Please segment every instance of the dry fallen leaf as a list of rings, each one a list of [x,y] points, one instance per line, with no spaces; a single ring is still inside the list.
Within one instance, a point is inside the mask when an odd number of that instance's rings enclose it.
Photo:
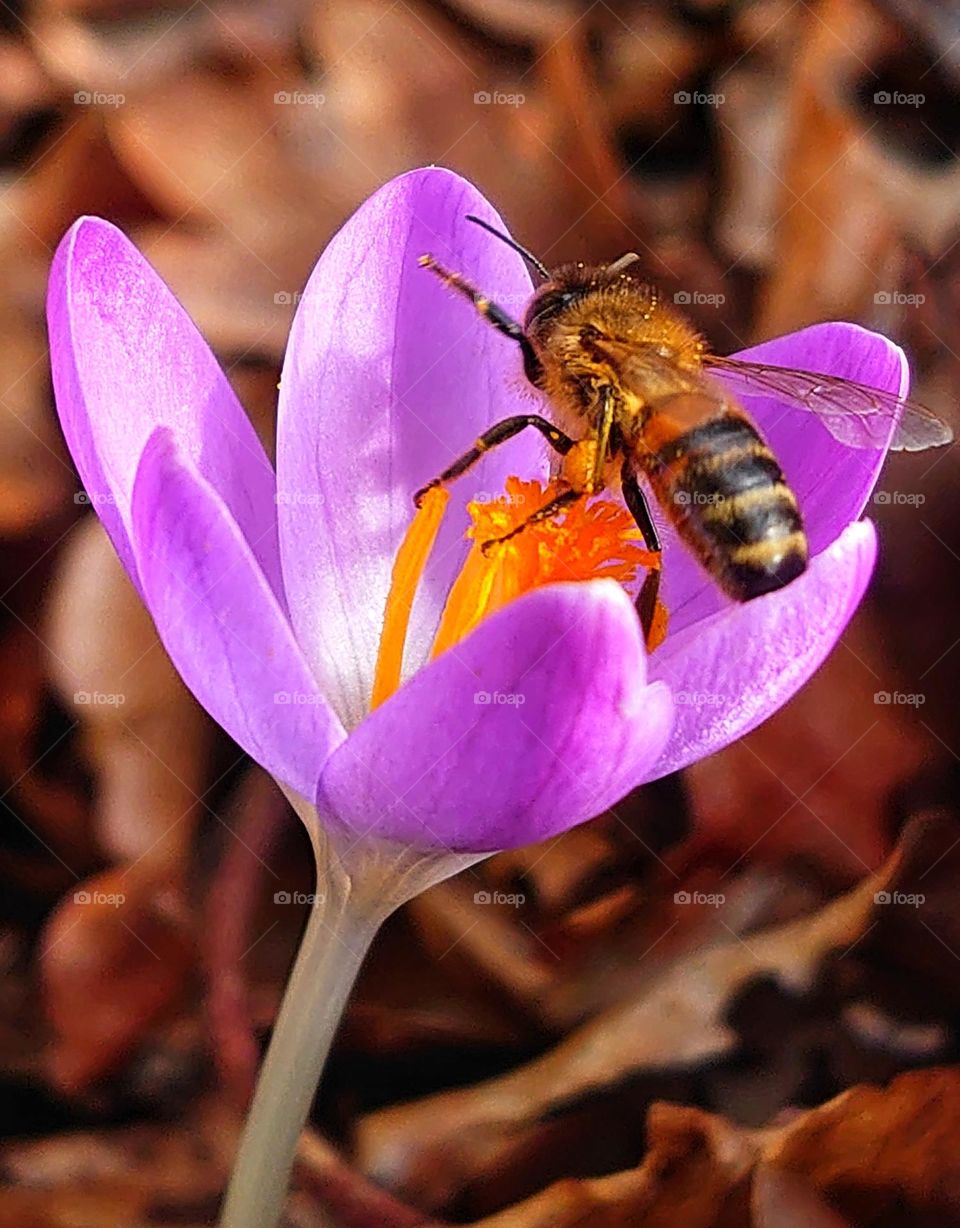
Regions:
[[[142,863],[137,868],[116,867],[78,883],[54,911],[44,927],[40,959],[43,995],[53,1035],[48,1068],[52,1082],[67,1093],[79,1093],[112,1071],[143,1041],[150,1025],[182,1003],[196,957],[182,901],[166,882],[151,880]]]
[[[519,1206],[477,1222],[475,1228],[620,1228],[639,1223],[655,1228],[681,1223],[687,1228],[794,1228],[843,1228],[844,1223],[866,1228],[905,1223],[926,1227],[953,1221],[960,1212],[960,1162],[955,1145],[960,1099],[960,1071],[948,1067],[904,1074],[886,1087],[857,1087],[814,1110],[801,1113],[787,1126],[750,1131],[699,1110],[661,1103],[653,1106],[647,1118],[647,1154],[638,1168],[591,1180],[560,1182]]]
[[[616,1087],[628,1075],[695,1068],[735,1051],[738,1037],[724,1019],[733,998],[752,980],[770,977],[790,993],[801,994],[811,987],[827,953],[850,946],[862,934],[873,908],[873,898],[884,879],[872,878],[810,917],[700,951],[684,950],[681,957],[654,971],[650,981],[625,1002],[596,1016],[535,1062],[488,1083],[381,1110],[361,1120],[356,1131],[357,1162],[363,1171],[418,1205],[437,1210],[464,1188],[488,1181],[494,1172],[501,1175],[524,1151],[543,1124],[561,1109]]]

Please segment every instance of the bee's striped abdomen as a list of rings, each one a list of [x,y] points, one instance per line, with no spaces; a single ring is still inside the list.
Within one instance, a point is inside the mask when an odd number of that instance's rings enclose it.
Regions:
[[[808,547],[797,502],[776,459],[747,418],[738,413],[728,411],[663,442],[650,459],[648,472],[656,493],[683,538],[730,596],[742,602],[782,587],[807,569]]]

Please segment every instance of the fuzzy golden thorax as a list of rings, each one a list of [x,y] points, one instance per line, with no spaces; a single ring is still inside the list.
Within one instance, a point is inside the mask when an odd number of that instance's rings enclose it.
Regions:
[[[596,391],[603,384],[618,388],[620,404],[628,414],[636,414],[660,398],[698,385],[705,343],[691,324],[650,286],[622,272],[609,277],[606,268],[571,265],[560,268],[535,294],[526,313],[525,329],[543,370],[539,385],[566,417],[591,420],[597,402]]]

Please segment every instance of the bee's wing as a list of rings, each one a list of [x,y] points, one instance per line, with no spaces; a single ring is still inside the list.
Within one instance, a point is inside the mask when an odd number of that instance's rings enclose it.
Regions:
[[[915,402],[839,377],[710,355],[704,357],[704,366],[728,378],[735,389],[742,388],[744,394],[773,394],[786,398],[793,406],[817,414],[836,439],[852,447],[873,448],[886,446],[892,424],[894,428],[890,446],[894,450],[917,451],[950,443],[953,438],[953,429],[929,410]]]

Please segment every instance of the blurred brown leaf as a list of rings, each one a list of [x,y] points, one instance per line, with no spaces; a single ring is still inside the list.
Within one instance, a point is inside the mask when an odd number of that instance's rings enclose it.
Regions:
[[[904,1074],[884,1088],[858,1087],[776,1129],[747,1132],[714,1115],[665,1103],[652,1106],[647,1121],[648,1153],[639,1168],[594,1180],[561,1182],[525,1203],[478,1222],[476,1228],[623,1228],[640,1222],[653,1228],[681,1223],[690,1228],[779,1227],[840,1228],[847,1222],[863,1228],[909,1222],[923,1228],[952,1221],[960,1212],[960,1163],[955,1146],[960,1088],[960,1071],[950,1067]],[[755,1169],[752,1211],[748,1210],[749,1184]]]
[[[881,878],[869,879],[816,914],[775,929],[695,951],[688,947],[674,960],[654,969],[649,980],[621,1005],[600,1013],[541,1058],[491,1082],[384,1109],[361,1120],[355,1136],[360,1169],[418,1205],[438,1210],[466,1187],[481,1185],[510,1172],[523,1182],[517,1170],[549,1120],[559,1112],[641,1074],[691,1068],[733,1052],[738,1039],[725,1020],[731,1001],[752,980],[771,976],[795,995],[810,989],[827,953],[853,944],[866,928]]]
[[[148,1028],[182,1001],[196,954],[185,921],[183,905],[172,889],[141,874],[117,867],[85,880],[58,905],[45,926],[41,954],[42,990],[54,1036],[49,1061],[50,1078],[68,1094],[81,1091],[112,1070],[142,1041]]]

